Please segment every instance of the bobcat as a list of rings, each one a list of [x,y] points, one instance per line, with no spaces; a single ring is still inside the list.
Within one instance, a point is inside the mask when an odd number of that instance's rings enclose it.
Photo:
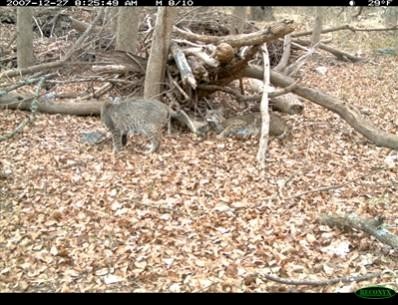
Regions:
[[[129,133],[136,134],[143,134],[150,140],[150,146],[144,153],[152,153],[159,149],[162,129],[170,121],[170,112],[168,106],[157,100],[140,98],[131,98],[123,100],[119,97],[105,101],[101,108],[101,119],[103,123],[112,134],[113,142],[113,152],[121,151],[122,146],[127,145],[127,137]]]
[[[226,119],[223,117],[222,113],[219,109],[217,110],[210,110],[207,112],[206,119],[210,126],[213,127],[218,134],[218,137],[230,137],[247,138],[251,136],[256,136],[260,133],[261,129],[261,115],[259,112],[236,116]],[[277,137],[283,135],[287,129],[286,125],[280,117],[275,114],[270,113],[270,122],[269,135]]]

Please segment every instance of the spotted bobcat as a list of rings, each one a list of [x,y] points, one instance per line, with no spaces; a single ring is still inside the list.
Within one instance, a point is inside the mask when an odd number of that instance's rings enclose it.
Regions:
[[[259,135],[261,128],[261,114],[258,112],[254,113],[250,113],[229,118],[225,119],[221,111],[219,110],[210,110],[207,112],[206,119],[210,126],[218,133],[218,137],[231,137],[246,138],[251,136],[255,136]],[[285,124],[280,117],[275,114],[270,113],[270,122],[269,135],[277,137],[283,135],[287,128]]]
[[[103,123],[112,134],[113,142],[113,148],[114,152],[120,151],[127,142],[127,137],[129,133],[134,134],[141,134],[146,136],[150,142],[149,148],[143,152],[147,154],[155,152],[159,148],[160,144],[162,129],[170,120],[170,114],[169,107],[165,104],[157,100],[140,98],[130,98],[123,100],[119,97],[105,101],[101,108],[101,119]]]

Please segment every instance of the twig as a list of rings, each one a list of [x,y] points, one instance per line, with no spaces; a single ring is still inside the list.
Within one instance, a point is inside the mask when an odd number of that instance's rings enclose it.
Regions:
[[[9,87],[4,89],[5,90],[0,91],[0,96],[2,96],[14,90],[24,86],[26,85],[30,85],[38,82],[42,80],[43,76],[37,76],[39,77],[29,78],[31,79],[22,80],[13,85]],[[44,76],[46,80],[47,79],[50,78],[56,75],[56,73],[51,73]]]
[[[138,81],[130,81],[121,79],[111,78],[106,78],[98,76],[94,76],[90,77],[78,79],[62,80],[64,81],[58,80],[49,80],[46,82],[50,83],[59,84],[78,83],[92,81],[106,82],[115,83],[119,83],[132,85],[136,85],[140,82]]]
[[[167,75],[170,82],[183,96],[185,100],[189,100],[191,99],[189,95],[185,92],[177,82],[173,79],[169,70],[167,70]]]
[[[38,22],[37,23],[37,19],[33,16],[33,19],[40,33],[41,37],[42,40],[44,37],[44,35],[40,26]]]
[[[330,190],[337,189],[341,188],[347,185],[353,181],[350,181],[345,183],[336,185],[322,187],[299,193],[295,195],[288,197],[282,199],[287,200],[288,200],[303,196],[311,193],[328,191]]]
[[[75,43],[65,55],[63,59],[63,61],[67,61],[73,54],[81,45],[86,38],[90,34],[93,29],[95,25],[102,15],[103,11],[104,10],[99,10],[98,14],[97,15],[94,19],[93,21],[88,27],[83,34],[79,37]]]
[[[291,51],[291,34],[289,34],[284,37],[283,52],[282,56],[279,62],[275,68],[273,69],[276,71],[281,72],[287,66]]]
[[[341,26],[330,28],[322,30],[321,34],[322,33],[326,33],[343,30],[349,30],[354,32],[357,31],[387,31],[398,30],[398,25],[392,27],[386,28],[382,28],[366,29],[356,28],[347,24]],[[292,37],[296,38],[298,37],[311,35],[312,33],[312,31],[305,31],[307,32],[295,33],[297,34],[292,34]]]
[[[308,53],[305,54],[296,60],[296,62],[295,62],[284,69],[285,74],[289,76],[290,76],[296,73],[305,63],[315,51],[317,46],[321,43],[319,42],[318,42],[308,49]]]
[[[249,96],[244,95],[242,94],[237,90],[235,90],[229,87],[222,86],[216,85],[212,85],[200,84],[197,88],[202,90],[211,91],[221,91],[235,96],[240,102],[244,102],[257,101],[261,100],[261,94],[257,94]],[[298,78],[295,82],[288,86],[279,90],[275,90],[275,91],[268,94],[269,98],[274,98],[285,94],[288,93],[294,89],[300,81]]]
[[[303,192],[287,197],[284,197],[283,200],[288,200],[303,196],[311,193],[318,192],[329,191],[327,190],[337,189],[341,188],[351,183],[359,180],[363,178],[363,177],[367,177],[373,174],[382,170],[384,168],[377,168],[372,170],[368,173],[361,175],[344,183],[336,185],[326,186],[321,187]]]
[[[379,277],[383,274],[380,272],[375,272],[377,273],[372,273],[364,275],[356,276],[351,276],[335,278],[327,280],[299,280],[282,278],[274,275],[256,273],[258,274],[254,274],[263,281],[269,280],[283,284],[290,285],[302,285],[319,286],[334,285],[332,284],[343,283],[358,282],[368,280],[374,278]]]

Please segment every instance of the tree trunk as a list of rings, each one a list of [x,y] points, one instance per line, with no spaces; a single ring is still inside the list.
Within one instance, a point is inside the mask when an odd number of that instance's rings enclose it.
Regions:
[[[116,33],[117,32],[118,16],[119,9],[116,7],[111,7],[109,8],[105,8],[104,24],[105,23],[107,23],[110,27],[112,31],[112,33]]]
[[[274,16],[273,15],[272,7],[270,6],[255,6],[250,8],[251,10],[251,18],[252,20],[261,21],[271,21],[275,20]]]
[[[243,33],[245,24],[246,22],[246,17],[247,7],[243,6],[235,6],[233,10],[233,14],[235,18],[234,17],[233,27],[231,30],[231,34],[239,34]]]
[[[162,7],[158,9],[151,49],[147,66],[144,87],[144,97],[146,98],[155,97],[159,95],[161,91],[161,85],[163,81],[166,67],[171,36],[172,31],[176,16],[176,8],[170,7]]]
[[[18,69],[29,67],[33,62],[33,40],[32,17],[32,7],[18,7],[17,10],[17,59]]]
[[[322,29],[323,14],[322,7],[316,7],[316,16],[314,24],[313,29],[311,40],[311,45],[313,46],[320,41]]]
[[[139,9],[136,7],[125,7],[123,8],[119,8],[119,15],[117,21],[116,45],[115,49],[118,50],[134,53],[136,52],[137,41],[139,20]]]

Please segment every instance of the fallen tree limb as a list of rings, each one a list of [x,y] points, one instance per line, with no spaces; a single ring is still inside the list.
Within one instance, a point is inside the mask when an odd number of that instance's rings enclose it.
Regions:
[[[31,66],[27,68],[19,69],[14,69],[6,71],[0,73],[0,79],[4,78],[5,77],[14,77],[19,75],[23,76],[24,75],[52,69],[60,67],[66,62],[64,60],[60,60],[58,61],[42,64]]]
[[[291,85],[287,87],[269,93],[268,95],[271,99],[272,106],[280,112],[291,114],[297,114],[301,113],[303,109],[303,104],[296,98],[284,98],[284,95],[287,95],[296,84],[296,82]],[[260,101],[262,94],[247,95],[241,94],[238,90],[225,86],[212,85],[200,84],[197,88],[201,90],[209,91],[213,92],[217,91],[221,91],[233,95],[240,102]],[[258,90],[256,91],[262,92],[262,90]],[[257,89],[256,87],[252,89]]]
[[[336,27],[325,29],[321,31],[321,34],[323,34],[336,31],[345,30],[349,30],[353,31],[353,29],[347,24],[345,25],[344,25]],[[310,31],[301,32],[297,33],[293,33],[291,36],[294,38],[305,36],[313,35],[312,34],[313,31],[312,30]]]
[[[97,101],[87,101],[82,103],[72,102],[57,103],[45,101],[42,99],[38,99],[37,108],[38,112],[53,114],[61,113],[62,114],[76,115],[80,116],[95,115],[99,115],[100,111],[101,104]],[[0,108],[16,109],[25,110],[30,110],[31,108],[34,97],[30,96],[25,97],[20,95],[12,94],[8,94],[0,97]]]
[[[386,132],[376,127],[368,120],[363,117],[360,112],[354,107],[345,103],[345,102],[325,93],[296,84],[296,85],[292,90],[292,92],[317,104],[337,114],[359,133],[376,145],[393,149],[398,151],[398,136]],[[271,71],[271,82],[276,86],[285,87],[291,85],[295,81],[291,78],[274,71]],[[242,76],[260,79],[262,79],[262,69],[251,66],[246,68],[242,72]]]
[[[356,28],[347,24],[341,26],[330,28],[322,30],[322,34],[336,31],[345,30],[350,30],[354,32],[359,31],[385,31],[398,30],[398,25],[396,26],[391,27],[387,28],[382,28],[366,29]],[[312,35],[312,31],[305,31],[307,32],[303,32],[292,34],[292,37],[296,38],[299,37],[305,36]]]
[[[274,70],[278,72],[282,72],[286,67],[288,63],[289,58],[291,53],[291,34],[284,36],[283,51],[283,53],[279,62],[275,67]]]
[[[342,277],[326,280],[298,280],[282,278],[274,275],[266,274],[256,274],[262,281],[269,280],[279,283],[289,285],[303,285],[318,286],[322,286],[331,285],[339,283],[346,283],[363,281],[371,279],[377,277],[381,276],[381,271],[376,273],[372,273],[364,275],[356,276],[352,276]]]
[[[390,246],[394,249],[398,249],[398,236],[391,233],[387,230],[382,227],[383,221],[381,218],[371,219],[365,219],[361,218],[354,214],[350,214],[345,216],[329,215],[323,215],[320,220],[321,223],[327,225],[331,227],[335,226],[339,227],[343,229],[355,229],[366,232],[374,237],[381,242]]]
[[[363,60],[363,58],[355,56],[346,52],[342,51],[332,47],[326,45],[322,43],[319,43],[318,48],[326,51],[332,54],[338,58],[344,60],[344,59],[348,60],[347,59],[353,62],[358,62],[362,60]],[[301,40],[297,40],[297,42],[303,45],[310,45],[310,43],[309,41]]]
[[[215,36],[203,35],[185,31],[175,26],[174,29],[177,33],[186,39],[193,41],[200,41],[209,44],[214,44],[227,43],[233,47],[250,46],[257,45],[261,44],[265,42],[271,41],[284,36],[294,31],[293,25],[293,21],[289,20],[283,20],[285,21],[278,22],[271,25],[265,29],[252,33],[248,34],[244,34],[221,36]]]
[[[181,76],[181,78],[183,85],[190,84],[191,88],[196,89],[197,85],[197,83],[183,51],[180,49],[176,43],[172,42],[170,46],[170,50],[172,54],[176,64]]]

